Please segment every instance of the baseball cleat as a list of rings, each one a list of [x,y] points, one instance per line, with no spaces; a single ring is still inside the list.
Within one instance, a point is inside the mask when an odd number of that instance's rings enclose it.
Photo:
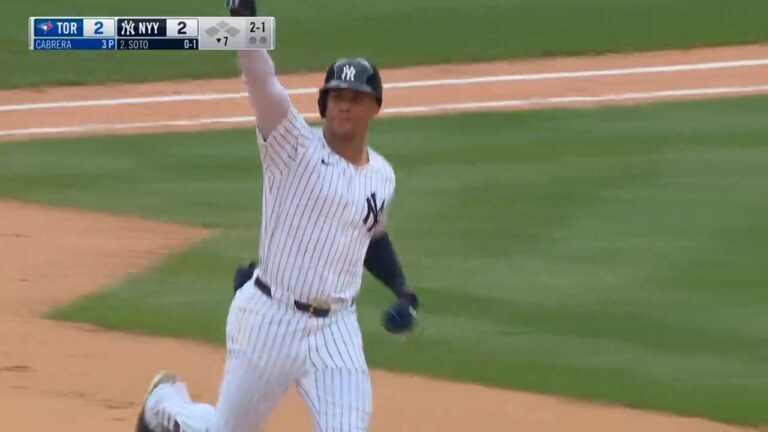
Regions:
[[[144,415],[147,401],[152,392],[158,387],[163,384],[171,384],[179,380],[172,372],[163,371],[154,376],[147,392],[138,417],[135,432],[175,432],[179,430],[177,422],[174,422],[173,428],[169,429],[162,425],[161,430],[155,431],[151,429],[147,423]]]

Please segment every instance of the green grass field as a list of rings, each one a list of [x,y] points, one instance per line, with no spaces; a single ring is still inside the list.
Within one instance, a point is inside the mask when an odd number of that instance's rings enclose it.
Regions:
[[[281,72],[324,69],[334,58],[347,55],[366,55],[382,66],[444,63],[541,56],[647,50],[768,41],[768,3],[764,0],[642,0],[478,0],[470,2],[463,0],[339,0],[320,2],[293,0],[261,1],[261,15],[277,17],[277,48],[273,53]],[[0,62],[3,66],[0,88],[47,85],[123,81],[151,81],[184,78],[236,76],[237,68],[232,52],[100,52],[28,52],[27,25],[29,16],[224,16],[223,0],[195,0],[181,3],[140,0],[107,3],[97,0],[72,0],[65,2],[8,0],[3,8],[5,25],[0,28]]]
[[[380,328],[379,315],[391,296],[370,278],[365,281],[359,312],[371,366],[670,411],[735,423],[754,424],[768,422],[768,293],[765,289],[768,233],[768,96],[742,99],[600,110],[496,113],[378,121],[370,143],[392,161],[398,174],[398,190],[390,227],[407,271],[424,302],[422,326],[406,343],[397,342]],[[260,183],[257,148],[251,130],[79,139],[0,145],[0,196],[136,215],[221,229],[222,233],[142,274],[52,314],[56,318],[89,322],[117,329],[190,337],[221,343],[233,265],[255,255],[259,222]]]

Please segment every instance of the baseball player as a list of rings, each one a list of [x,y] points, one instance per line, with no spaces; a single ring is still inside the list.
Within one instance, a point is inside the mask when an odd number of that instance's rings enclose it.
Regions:
[[[257,136],[264,176],[261,235],[258,264],[237,268],[234,278],[234,295],[226,322],[227,357],[217,407],[192,401],[184,383],[168,372],[159,374],[152,382],[136,425],[137,432],[256,431],[290,385],[295,384],[312,414],[316,431],[367,431],[372,405],[371,388],[355,306],[364,267],[393,291],[397,301],[383,313],[383,324],[390,333],[404,334],[412,330],[420,302],[409,288],[384,223],[395,190],[395,175],[388,161],[365,144],[369,123],[380,111],[383,93],[380,76],[375,66],[364,59],[339,59],[329,67],[318,97],[318,107],[325,126],[313,129],[302,119],[275,75],[274,65],[266,51],[241,51],[237,53],[249,97],[257,115]],[[256,16],[255,0],[229,0],[228,6],[231,16]]]

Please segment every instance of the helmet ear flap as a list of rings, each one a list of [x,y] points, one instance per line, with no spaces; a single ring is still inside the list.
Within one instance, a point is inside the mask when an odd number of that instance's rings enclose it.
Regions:
[[[321,118],[325,118],[327,108],[328,92],[327,90],[322,90],[319,92],[318,101],[318,108]]]

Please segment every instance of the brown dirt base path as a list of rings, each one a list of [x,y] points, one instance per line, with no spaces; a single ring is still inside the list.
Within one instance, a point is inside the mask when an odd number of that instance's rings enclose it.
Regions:
[[[123,217],[0,200],[0,263],[0,287],[0,431],[106,432],[131,430],[149,379],[160,369],[171,368],[188,381],[193,398],[214,403],[225,355],[220,347],[184,340],[150,337],[103,330],[92,326],[51,321],[39,318],[41,314],[134,273],[140,273],[168,254],[188,246],[207,235],[204,230]],[[638,431],[731,431],[736,429],[704,420],[684,418],[473,385],[446,382],[373,370],[374,407],[371,431]],[[292,391],[269,420],[266,431],[308,431],[312,428],[307,411],[297,394]]]
[[[383,70],[382,77],[385,84],[383,115],[434,115],[449,112],[487,110],[522,110],[561,107],[585,107],[634,104],[662,100],[695,99],[768,93],[768,45],[586,57],[552,58],[522,61],[504,61],[478,64],[417,67]],[[0,141],[101,134],[122,134],[244,127],[255,122],[240,78],[219,80],[170,82],[0,91]],[[292,92],[292,99],[300,112],[317,119],[316,88],[323,79],[322,73],[281,76],[282,84]]]
[[[186,380],[195,399],[214,402],[225,357],[220,347],[176,339],[147,337],[103,330],[90,326],[50,321],[40,318],[45,312],[147,268],[166,255],[187,247],[208,234],[202,229],[114,216],[0,200],[0,431],[131,431],[149,378],[159,369],[173,369]],[[460,84],[427,84],[388,90],[384,102],[398,115],[409,114],[408,108],[448,104],[452,107],[420,111],[424,113],[482,109],[527,109],[543,107],[638,103],[661,99],[715,96],[719,93],[686,96],[674,92],[683,89],[731,88],[730,95],[768,93],[768,63],[654,73],[562,75],[571,72],[768,59],[768,45],[673,52],[400,69],[383,72],[385,82],[458,79]],[[747,430],[707,421],[486,387],[373,371],[374,407],[371,431],[662,431],[728,431]],[[146,131],[234,127],[253,122],[238,79],[231,80],[5,91],[0,93],[0,141],[104,133],[137,133]],[[266,431],[311,431],[307,410],[296,394],[290,393],[269,420]],[[220,100],[148,101],[105,105],[63,104],[59,102],[200,94],[236,94]],[[515,79],[476,83],[465,80],[477,76],[523,75],[556,73],[556,77]],[[319,74],[283,77],[286,87],[294,89],[318,85]],[[314,95],[299,92],[292,97],[303,113],[314,111]],[[456,106],[452,104],[506,101],[521,102],[503,106]],[[604,96],[642,94],[643,98],[613,98]],[[213,117],[230,119],[222,122],[198,122]],[[20,129],[65,128],[22,133]],[[54,106],[20,106],[53,102]]]

